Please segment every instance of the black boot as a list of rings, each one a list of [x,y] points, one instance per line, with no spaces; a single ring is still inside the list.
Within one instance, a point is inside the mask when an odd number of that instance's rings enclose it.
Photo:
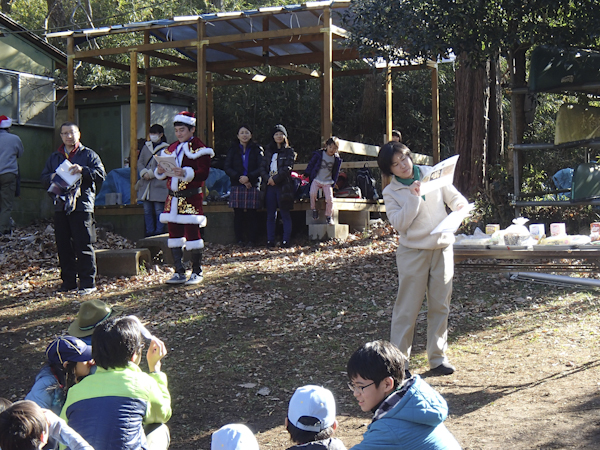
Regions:
[[[192,285],[201,283],[203,279],[202,267],[201,266],[203,250],[201,249],[195,249],[191,251],[192,269],[192,274],[188,280],[186,281],[186,285]]]
[[[173,257],[174,263],[175,273],[171,279],[167,280],[167,283],[172,284],[182,284],[186,282],[185,269],[183,265],[183,249],[179,247],[177,248],[171,248],[171,252]]]

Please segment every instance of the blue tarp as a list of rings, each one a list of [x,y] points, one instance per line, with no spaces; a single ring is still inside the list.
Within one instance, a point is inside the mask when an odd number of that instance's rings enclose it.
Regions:
[[[111,193],[122,193],[122,204],[129,204],[131,199],[130,192],[130,168],[115,169],[109,172],[96,198],[95,205],[101,206],[106,204],[106,194]],[[230,191],[231,183],[229,178],[222,169],[211,168],[205,184],[209,191],[216,191],[221,197],[225,195]]]

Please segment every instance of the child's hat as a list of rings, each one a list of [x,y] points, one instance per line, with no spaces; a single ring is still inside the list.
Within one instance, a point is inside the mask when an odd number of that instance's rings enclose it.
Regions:
[[[299,388],[295,391],[289,403],[288,414],[288,419],[290,423],[301,430],[313,432],[320,432],[334,425],[336,415],[336,409],[335,402],[332,392],[322,387],[314,385],[308,385]],[[312,425],[307,425],[299,421],[303,417],[310,417],[318,420],[318,422]]]
[[[255,437],[251,430],[246,426],[242,424],[229,424],[222,427],[212,434],[211,450],[258,450],[259,447]]]
[[[0,118],[0,129],[4,129],[9,128],[12,126],[12,119],[4,115],[1,115]]]
[[[50,363],[55,364],[63,364],[66,362],[83,362],[92,360],[92,347],[76,337],[70,336],[60,336],[53,340],[48,346],[46,350],[46,356]]]
[[[196,126],[196,119],[193,113],[187,111],[183,111],[176,115],[174,119],[174,123],[180,122],[191,126]]]
[[[121,314],[124,310],[121,308],[116,306],[111,308],[105,303],[100,300],[92,299],[81,304],[77,317],[71,324],[68,329],[68,333],[73,336],[80,337],[84,337],[92,335],[95,327],[111,317]]]
[[[276,124],[274,128],[272,134],[273,135],[278,132],[282,132],[285,136],[286,137],[288,137],[288,134],[286,128],[281,124]]]

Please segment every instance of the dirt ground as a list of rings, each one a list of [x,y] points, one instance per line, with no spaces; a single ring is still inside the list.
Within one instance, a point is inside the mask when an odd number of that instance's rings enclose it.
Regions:
[[[170,349],[162,369],[168,374],[174,414],[169,423],[173,449],[210,449],[210,434],[225,423],[242,422],[254,429],[261,448],[284,449],[291,445],[283,428],[288,400],[296,387],[305,384],[320,384],[332,390],[337,400],[339,427],[337,434],[349,448],[360,441],[371,417],[361,412],[346,385],[345,365],[352,352],[365,341],[388,338],[390,317],[396,290],[395,237],[386,226],[369,233],[354,235],[345,243],[298,243],[294,248],[274,250],[208,245],[203,285],[179,289],[163,285],[172,271],[157,263],[136,278],[98,279],[99,291],[91,297],[125,307],[128,313],[138,315]],[[449,356],[458,372],[448,377],[429,377],[424,350],[426,327],[426,305],[419,317],[410,371],[421,375],[446,398],[451,413],[445,423],[465,449],[588,449],[600,447],[599,301],[595,291],[515,282],[498,273],[456,271],[451,314]],[[44,348],[55,335],[63,333],[76,315],[82,298],[55,293],[60,281],[51,230],[42,224],[18,231],[13,237],[0,239],[0,395],[13,400],[24,398],[44,361]],[[124,247],[132,244],[110,233],[100,247]]]

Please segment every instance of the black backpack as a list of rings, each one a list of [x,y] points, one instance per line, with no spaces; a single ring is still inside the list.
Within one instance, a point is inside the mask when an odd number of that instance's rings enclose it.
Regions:
[[[371,200],[378,200],[379,196],[376,189],[376,181],[372,175],[370,169],[366,166],[357,170],[357,186],[360,188],[363,198]]]

